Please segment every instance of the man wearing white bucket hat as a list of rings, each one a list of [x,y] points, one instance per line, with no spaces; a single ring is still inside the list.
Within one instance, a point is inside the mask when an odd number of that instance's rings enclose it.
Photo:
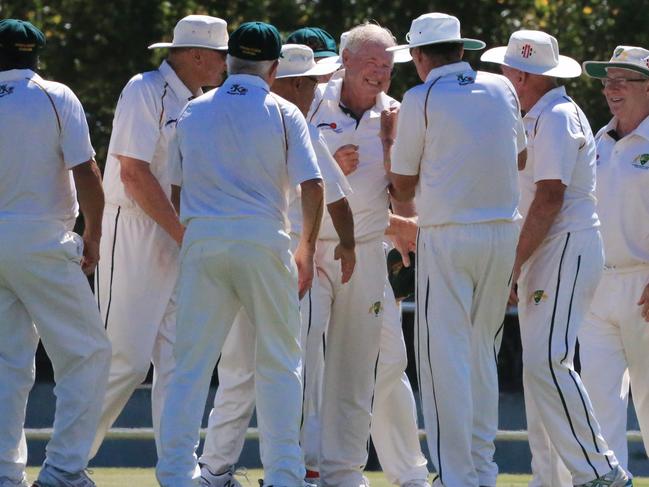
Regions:
[[[557,86],[556,78],[571,78],[581,75],[581,66],[571,58],[560,56],[556,39],[544,32],[524,30],[512,33],[507,46],[490,49],[480,58],[484,61],[498,63],[517,91],[525,115],[524,122],[529,141],[527,166],[519,173],[522,190],[521,210],[525,218],[518,244],[512,284],[518,283],[518,292],[512,290],[512,301],[517,299],[523,348],[524,382],[532,455],[538,450],[541,457],[534,460],[536,479],[541,485],[554,487],[566,480],[552,478],[552,461],[546,463],[548,446],[560,456],[572,476],[570,485],[587,486],[603,485],[624,486],[631,482],[603,438],[586,390],[573,366],[573,357],[578,333],[602,273],[603,255],[595,198],[595,142],[586,117],[574,101],[567,96],[565,88]]]
[[[200,459],[203,485],[211,487],[232,487],[240,485],[233,477],[234,466],[239,459],[255,404],[254,379],[255,330],[245,312],[240,312],[224,344],[218,367],[219,384],[208,423],[208,430],[202,455]],[[301,341],[303,356],[304,393],[302,412],[301,444],[307,470],[318,470],[319,432],[318,412],[319,408],[322,366],[322,332],[318,333],[311,327],[314,302],[309,291],[301,303]],[[346,282],[351,276],[355,262],[353,227],[353,220],[346,197],[351,191],[345,177],[331,156],[317,128],[310,124],[309,131],[325,186],[325,204],[339,236],[338,254],[341,260],[342,281]],[[305,45],[285,44],[282,48],[282,53],[272,91],[294,104],[306,115],[310,106],[319,76],[330,74],[340,67],[336,63],[316,64],[312,49]],[[299,243],[302,226],[301,200],[299,190],[292,191],[288,211],[292,249]],[[315,274],[313,286],[318,285]]]
[[[609,62],[586,61],[583,66],[587,75],[601,80],[605,97],[614,118],[596,134],[597,154],[597,201],[605,252],[605,269],[579,336],[583,380],[588,390],[604,435],[623,468],[627,468],[628,458],[626,434],[628,394],[631,385],[635,409],[644,441],[645,449],[649,449],[649,382],[646,376],[649,366],[649,329],[648,324],[649,292],[649,196],[647,189],[649,181],[649,55],[649,50],[640,47],[617,46]]]
[[[173,293],[178,273],[178,250],[184,231],[171,200],[171,187],[167,167],[167,142],[164,127],[176,120],[186,103],[201,92],[201,87],[219,85],[224,72],[228,38],[226,21],[218,18],[199,15],[190,15],[180,20],[174,30],[173,41],[154,44],[148,48],[170,48],[169,55],[157,70],[134,76],[123,89],[116,108],[104,179],[106,198],[106,208],[103,219],[102,258],[96,272],[96,294],[103,321],[113,347],[109,382],[99,427],[91,452],[91,457],[95,455],[108,429],[116,419],[134,390],[146,376],[152,361],[155,369],[152,396],[153,424],[157,445],[161,408],[170,375],[174,365],[172,350],[175,334],[175,298]]]
[[[504,77],[473,70],[469,64],[461,61],[464,49],[482,49],[483,41],[461,37],[459,19],[442,13],[430,13],[413,20],[407,39],[409,44],[390,49],[410,49],[418,74],[424,83],[409,90],[404,97],[392,159],[391,177],[393,195],[404,201],[412,201],[416,194],[420,230],[417,245],[417,364],[429,449],[438,474],[433,485],[451,487],[495,486],[498,469],[493,460],[494,440],[498,423],[498,382],[495,356],[500,344],[500,328],[505,312],[518,232],[518,204],[517,160],[524,161],[525,139],[517,98],[510,84]]]

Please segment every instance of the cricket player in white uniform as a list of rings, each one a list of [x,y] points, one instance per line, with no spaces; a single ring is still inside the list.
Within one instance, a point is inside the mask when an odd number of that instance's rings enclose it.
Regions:
[[[151,363],[155,366],[152,393],[153,428],[158,448],[161,407],[174,364],[172,350],[175,334],[176,307],[174,291],[178,274],[178,253],[184,230],[170,197],[171,187],[167,167],[167,140],[163,127],[175,122],[186,103],[201,92],[201,87],[220,85],[224,71],[228,36],[226,21],[214,17],[191,15],[180,20],[174,30],[173,42],[153,44],[150,48],[169,48],[169,55],[157,70],[133,76],[122,92],[115,113],[105,172],[106,206],[103,221],[102,258],[96,274],[96,294],[103,321],[113,346],[109,383],[99,428],[91,452],[91,457],[95,455],[107,431],[115,421],[135,389],[145,379]]]
[[[547,470],[552,470],[553,462],[546,463],[546,451],[549,443],[566,465],[576,486],[631,485],[630,480],[603,438],[586,390],[572,364],[577,335],[602,273],[603,253],[595,202],[595,142],[586,117],[573,100],[567,96],[565,88],[557,86],[556,78],[571,78],[581,75],[581,66],[571,58],[559,55],[557,39],[543,32],[522,30],[512,34],[507,46],[491,49],[483,54],[482,60],[501,64],[503,74],[512,82],[520,99],[528,141],[528,162],[519,175],[522,192],[521,211],[525,217],[517,250],[512,282],[518,284],[517,296],[512,291],[512,301],[517,298],[523,350],[523,375],[532,453],[539,449],[543,456],[532,463],[541,485],[555,487],[561,479],[544,478]]]
[[[102,211],[104,203],[100,173],[95,161],[84,110],[80,102],[67,86],[43,79],[35,72],[40,48],[46,43],[44,34],[28,22],[7,19],[0,21],[0,120],[4,121],[0,135],[0,358],[0,484],[4,487],[28,487],[25,472],[27,449],[23,427],[28,395],[35,378],[34,358],[40,337],[54,368],[56,407],[53,433],[46,447],[46,458],[35,487],[95,487],[85,471],[90,447],[97,424],[108,375],[110,347],[85,274],[92,273],[99,259]],[[85,222],[83,237],[71,232],[80,206]]]
[[[208,423],[208,430],[200,462],[204,485],[214,487],[240,484],[232,478],[233,468],[239,459],[255,403],[254,384],[255,362],[255,329],[243,310],[238,316],[224,344],[218,367],[219,384]],[[304,380],[304,394],[302,410],[301,444],[307,470],[318,470],[320,429],[319,418],[323,364],[323,330],[315,330],[311,316],[314,303],[309,291],[300,303]],[[324,199],[340,240],[337,252],[340,257],[343,283],[348,281],[353,271],[355,260],[353,218],[346,197],[352,191],[345,177],[328,150],[325,142],[316,127],[309,125],[309,131],[325,187]],[[276,77],[271,88],[272,92],[295,104],[305,116],[311,104],[319,76],[331,74],[339,68],[339,64],[315,64],[313,51],[306,45],[284,44]],[[288,212],[292,251],[298,246],[302,228],[302,214],[299,187],[291,193]],[[314,287],[318,278],[314,275]]]
[[[461,61],[464,49],[482,49],[484,42],[461,37],[459,19],[445,14],[429,13],[412,21],[408,44],[397,49],[409,48],[422,83],[408,91],[402,103],[396,142],[392,153],[391,174],[393,196],[404,201],[411,201],[416,196],[420,230],[417,245],[417,353],[419,381],[429,449],[438,474],[433,485],[451,487],[495,486],[498,469],[493,460],[494,443],[498,422],[498,378],[494,353],[499,347],[499,329],[504,317],[518,231],[518,204],[517,159],[524,159],[525,137],[516,97],[509,82],[501,76],[474,71],[468,63]]]
[[[605,252],[605,269],[579,335],[582,378],[587,388],[604,436],[624,470],[629,465],[626,433],[629,386],[633,389],[633,401],[646,449],[649,445],[649,382],[646,375],[649,370],[649,257],[649,170],[649,50],[640,47],[618,46],[609,62],[587,61],[584,65],[585,74],[602,80],[605,98],[614,118],[597,133],[597,201]]]
[[[398,109],[399,103],[385,93],[389,86],[394,57],[384,50],[396,43],[388,30],[372,24],[366,24],[350,30],[342,57],[345,70],[338,73],[316,94],[317,100],[307,119],[321,130],[331,152],[348,179],[354,192],[348,198],[354,215],[357,256],[356,270],[349,283],[342,285],[334,255],[336,236],[332,224],[325,219],[316,257],[321,285],[312,291],[312,298],[324,313],[321,317],[314,317],[317,323],[328,323],[321,421],[320,477],[323,486],[357,487],[368,484],[362,473],[367,457],[367,447],[371,423],[379,428],[380,424],[371,420],[372,405],[384,316],[385,285],[387,278],[383,238],[389,219],[388,205],[390,201],[387,189],[389,182],[383,161],[393,142],[387,137],[381,138],[381,114]],[[419,480],[425,485],[427,473],[417,438],[403,443],[414,446],[414,452],[404,463],[417,471],[408,473],[411,477],[398,481]],[[394,204],[393,211],[410,216],[411,205]],[[404,413],[412,415],[412,407]]]
[[[237,312],[243,307],[255,328],[255,389],[260,431],[260,447],[266,486],[303,487],[305,472],[299,439],[302,398],[302,373],[298,295],[304,295],[311,285],[314,268],[313,259],[323,205],[322,181],[304,117],[294,105],[268,91],[276,73],[282,43],[275,27],[257,21],[242,24],[229,39],[228,70],[231,75],[222,87],[190,102],[180,117],[170,149],[170,166],[175,169],[174,184],[181,186],[181,220],[188,225],[182,250],[179,286],[178,334],[174,349],[176,364],[161,420],[161,451],[156,477],[163,487],[186,487],[199,485],[200,472],[195,455],[202,415],[212,372]],[[303,215],[302,236],[293,257],[289,249],[290,241],[286,221],[289,189],[300,184]]]

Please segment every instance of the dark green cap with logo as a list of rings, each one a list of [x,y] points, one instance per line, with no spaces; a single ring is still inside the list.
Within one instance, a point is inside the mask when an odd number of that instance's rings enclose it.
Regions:
[[[314,58],[334,57],[338,55],[336,43],[335,39],[326,30],[316,27],[305,27],[295,31],[288,36],[286,44],[301,44],[306,45],[314,51]]]
[[[277,29],[272,25],[262,22],[247,22],[242,24],[230,35],[228,45],[228,54],[235,57],[246,60],[259,61],[276,60],[280,58],[282,44],[280,35]]]
[[[5,19],[0,22],[0,48],[4,51],[15,55],[34,56],[40,48],[44,46],[46,42],[44,34],[37,28],[29,22],[15,19]]]

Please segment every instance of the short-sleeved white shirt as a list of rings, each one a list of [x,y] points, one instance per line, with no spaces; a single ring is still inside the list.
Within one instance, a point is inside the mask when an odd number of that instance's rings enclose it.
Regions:
[[[191,92],[178,77],[169,64],[164,60],[157,70],[136,75],[127,84],[121,94],[116,108],[104,175],[104,186],[107,203],[130,209],[139,209],[138,205],[126,191],[120,176],[120,164],[117,155],[134,158],[150,163],[150,169],[167,195],[170,196],[170,183],[167,166],[167,153],[168,141],[164,127],[175,122],[186,104],[193,97]]]
[[[348,199],[354,218],[356,241],[362,241],[382,236],[388,224],[389,195],[387,190],[389,182],[384,165],[383,147],[380,138],[380,115],[383,110],[399,106],[398,102],[384,93],[378,95],[374,106],[365,112],[359,122],[345,112],[341,105],[340,97],[345,73],[339,72],[325,85],[319,85],[316,97],[317,102],[313,105],[307,119],[319,129],[327,144],[329,150],[333,155],[342,145],[353,144],[358,146],[359,164],[355,171],[346,176],[353,192]],[[320,233],[322,239],[333,240],[338,239],[332,224],[326,218]]]
[[[351,187],[342,171],[330,153],[323,137],[314,125],[308,124],[309,132],[312,144],[316,155],[317,161],[324,183],[324,201],[326,205],[336,202],[352,193]],[[302,228],[302,213],[300,193],[300,186],[292,189],[290,194],[288,215],[291,234],[301,234]],[[331,219],[330,218],[325,208],[323,219],[323,224],[333,224],[327,221]]]
[[[561,180],[566,187],[563,205],[547,235],[547,239],[563,233],[578,231],[598,226],[599,222],[596,210],[595,189],[595,142],[590,126],[584,114],[572,99],[568,97],[564,87],[558,87],[551,90],[541,97],[523,119],[528,139],[528,151],[525,169],[519,173],[521,188],[521,198],[520,211],[526,217],[536,191],[536,183],[543,180]]]
[[[600,230],[603,238],[606,265],[613,267],[627,267],[649,264],[649,118],[644,119],[636,129],[619,140],[615,130],[618,122],[616,118],[600,130],[596,136],[597,154],[597,209],[601,222]]]
[[[270,243],[280,233],[287,239],[287,215],[289,190],[305,181],[321,178],[305,119],[296,106],[276,95],[270,93],[267,83],[257,76],[239,74],[230,76],[219,90],[213,90],[189,103],[180,117],[169,147],[169,164],[173,184],[182,186],[180,219],[190,228],[195,219],[227,220],[232,228],[237,228],[238,239],[259,240]],[[266,230],[272,228],[271,235]]]
[[[484,72],[475,72],[467,62],[459,62],[432,69],[425,82],[406,92],[400,111],[396,141],[392,153],[392,173],[411,176],[420,175],[416,191],[416,202],[420,226],[451,224],[468,224],[501,220],[511,221],[520,217],[517,208],[519,197],[517,166],[517,156],[525,147],[525,138],[517,97],[510,83],[502,76]]]
[[[60,220],[70,227],[79,213],[72,173],[70,169],[91,159],[95,155],[90,140],[88,127],[83,107],[72,91],[65,85],[43,79],[31,70],[19,69],[0,72],[0,118],[2,125],[0,132],[0,219],[39,220]]]

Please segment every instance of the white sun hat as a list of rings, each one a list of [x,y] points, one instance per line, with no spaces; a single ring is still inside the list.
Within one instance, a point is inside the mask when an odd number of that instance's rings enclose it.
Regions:
[[[485,62],[491,62],[511,67],[527,73],[562,78],[571,78],[580,76],[582,71],[579,63],[573,59],[559,54],[558,42],[554,37],[542,31],[528,30],[520,30],[511,34],[508,45],[490,49],[483,53],[480,59]]]
[[[174,28],[173,39],[171,43],[167,42],[161,42],[150,45],[148,49],[161,48],[169,48],[192,47],[204,48],[216,50],[228,50],[228,39],[227,24],[225,20],[214,17],[202,15],[189,15],[180,20]]]
[[[338,63],[342,63],[342,52],[346,45],[349,31],[347,31],[342,33],[340,37],[339,50],[339,56],[335,57],[331,57],[322,59],[319,63],[332,63],[330,62]],[[410,53],[406,50],[402,50],[394,52],[393,63],[403,63],[408,62],[412,60]],[[387,49],[388,51],[391,49]]]
[[[649,77],[649,50],[640,47],[630,46],[619,46],[615,48],[612,58],[608,62],[602,61],[587,61],[583,63],[584,70],[588,76],[596,78],[603,78],[607,77],[607,70],[609,67],[626,69],[638,72]]]
[[[485,43],[479,40],[460,37],[460,22],[456,17],[441,13],[426,13],[413,20],[409,32],[406,37],[408,44],[393,47],[386,49],[389,51],[398,51],[426,45],[455,42],[462,43],[465,49],[470,50],[479,50],[485,48]]]
[[[316,63],[314,59],[314,53],[312,49],[306,45],[296,44],[284,44],[281,51],[282,55],[279,59],[279,63],[276,78],[278,79],[282,78],[308,76],[318,76],[330,74],[339,69],[340,64],[336,63]]]

